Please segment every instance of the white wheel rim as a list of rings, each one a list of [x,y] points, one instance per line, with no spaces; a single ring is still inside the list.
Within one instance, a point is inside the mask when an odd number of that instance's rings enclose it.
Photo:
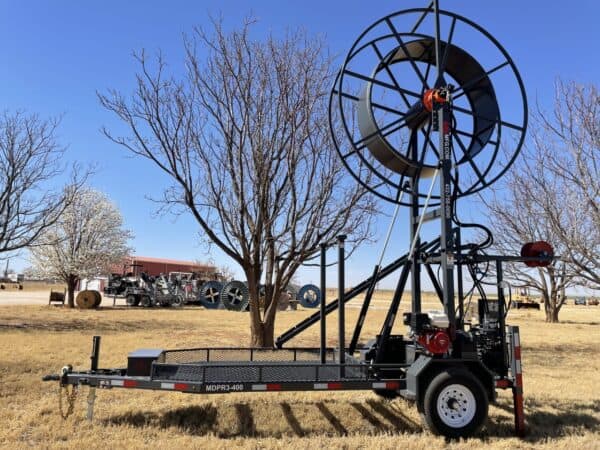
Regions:
[[[437,400],[437,413],[443,423],[448,426],[454,428],[461,428],[467,426],[474,418],[476,410],[476,400],[471,390],[461,384],[452,384],[443,388],[439,394]]]

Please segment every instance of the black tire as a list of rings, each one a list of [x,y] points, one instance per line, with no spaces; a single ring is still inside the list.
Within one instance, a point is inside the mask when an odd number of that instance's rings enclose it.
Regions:
[[[435,434],[454,439],[472,436],[484,423],[488,414],[488,396],[481,382],[469,371],[462,369],[449,369],[436,375],[426,388],[423,404],[423,419],[430,430]]]
[[[315,308],[319,306],[321,299],[321,294],[320,289],[316,286],[312,284],[308,284],[301,287],[297,295],[297,300],[306,308]]]
[[[139,296],[136,296],[138,304],[139,304],[143,307],[151,307],[152,305],[152,301],[150,296],[148,295],[143,295]]]
[[[224,285],[220,282],[215,280],[211,280],[203,284],[198,294],[198,300],[205,308],[210,309],[218,309],[221,303],[220,295]]]
[[[231,281],[223,286],[220,296],[221,302],[228,310],[237,311],[245,311],[249,304],[249,293],[247,285],[245,283],[238,281]]]
[[[134,306],[138,306],[140,302],[140,301],[139,297],[133,294],[128,294],[130,295],[127,295],[125,300],[127,305],[132,307]]]
[[[184,304],[184,298],[181,294],[177,294],[175,295],[174,295],[171,302],[171,306],[178,308],[183,306]]]

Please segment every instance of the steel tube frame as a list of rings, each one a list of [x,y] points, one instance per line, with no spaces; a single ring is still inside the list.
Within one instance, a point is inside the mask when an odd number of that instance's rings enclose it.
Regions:
[[[98,370],[99,357],[100,349],[101,337],[99,336],[94,336],[93,339],[92,352],[90,357],[91,363],[91,371],[95,371]]]
[[[410,180],[411,185],[412,199],[410,210],[410,222],[409,226],[410,232],[411,249],[420,247],[421,240],[419,234],[420,234],[419,215],[419,177],[418,174]],[[417,251],[413,250],[410,261],[411,265],[411,308],[413,312],[417,313],[421,312],[421,270],[419,260],[419,255]],[[418,148],[417,133],[415,129],[411,135],[410,141],[412,158],[418,159]]]
[[[339,352],[340,374],[340,378],[345,378],[345,370],[344,366],[345,362],[345,305],[344,297],[345,293],[345,244],[346,236],[341,234],[338,238],[338,297],[339,301],[338,318],[338,334]]]
[[[456,330],[456,323],[454,297],[454,252],[455,248],[453,232],[453,224],[452,219],[454,208],[452,196],[451,170],[452,164],[452,144],[451,140],[452,122],[452,116],[450,99],[446,100],[433,115],[437,115],[437,121],[439,137],[440,159],[440,185],[441,215],[441,243],[440,252],[444,309],[449,321],[449,326],[452,339]]]
[[[321,292],[320,315],[320,360],[322,364],[326,364],[326,312],[325,308],[326,304],[326,258],[327,244],[321,242],[320,247],[320,288]]]

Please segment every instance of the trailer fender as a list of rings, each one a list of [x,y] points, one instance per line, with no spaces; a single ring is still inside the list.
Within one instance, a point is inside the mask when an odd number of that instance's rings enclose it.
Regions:
[[[402,396],[410,400],[414,400],[420,413],[423,413],[423,400],[427,387],[433,378],[441,372],[451,367],[463,368],[472,373],[483,385],[488,395],[488,400],[491,402],[495,401],[496,395],[493,374],[480,362],[476,360],[470,361],[451,359],[440,359],[422,355],[406,370],[406,388],[401,391]]]

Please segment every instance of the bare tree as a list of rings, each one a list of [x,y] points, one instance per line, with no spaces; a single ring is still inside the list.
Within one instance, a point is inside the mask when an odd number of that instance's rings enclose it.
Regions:
[[[580,282],[594,289],[600,289],[600,96],[596,86],[586,86],[572,82],[566,83],[559,80],[557,84],[553,112],[547,113],[539,109],[536,115],[533,137],[537,155],[536,162],[547,175],[531,180],[539,194],[537,200],[552,228],[556,239],[560,241],[564,250],[563,256],[576,267]]]
[[[493,250],[502,254],[518,254],[524,243],[541,240],[549,242],[557,255],[562,255],[566,250],[548,215],[547,202],[540,186],[552,184],[553,175],[545,170],[539,159],[543,157],[535,146],[524,150],[519,163],[514,166],[497,188],[493,189],[490,197],[483,199],[491,219],[489,226],[494,237]],[[547,322],[558,322],[560,309],[566,302],[565,289],[573,285],[576,272],[573,266],[562,260],[555,260],[548,267],[527,268],[524,263],[506,263],[504,276],[514,287],[528,287],[542,295]]]
[[[103,193],[89,189],[85,189],[80,191],[55,224],[45,229],[40,237],[41,245],[31,248],[31,259],[37,273],[48,278],[59,279],[67,284],[69,306],[74,308],[74,294],[77,282],[83,278],[95,276],[109,272],[112,267],[120,263],[130,251],[126,243],[132,236],[130,232],[123,229],[123,220],[118,209]]]
[[[56,136],[58,120],[42,120],[37,115],[18,112],[12,114],[5,112],[0,116],[0,259],[5,258],[7,254],[36,244],[39,237],[46,229],[52,226],[72,201],[85,176],[67,179],[68,189],[56,187],[56,180],[65,173],[63,162],[64,148],[57,143]]]
[[[194,217],[207,238],[241,266],[249,285],[252,346],[272,346],[278,298],[302,263],[317,254],[319,242],[331,240],[339,233],[349,234],[351,244],[357,245],[369,237],[374,203],[362,187],[348,181],[342,164],[335,155],[328,131],[327,99],[334,75],[322,41],[310,38],[303,32],[290,33],[282,40],[271,37],[259,42],[250,38],[250,21],[238,30],[226,34],[219,22],[213,22],[215,32],[209,35],[198,29],[185,43],[187,74],[179,80],[165,75],[165,63],[160,55],[152,65],[143,52],[136,56],[140,65],[136,89],[131,100],[114,91],[99,97],[102,105],[117,115],[129,128],[130,136],[120,137],[105,130],[107,136],[133,153],[150,160],[170,177],[172,185],[164,191],[162,202],[173,210],[186,211]],[[266,286],[265,310],[259,309],[259,284],[262,280]]]
[[[230,281],[234,279],[235,275],[235,270],[230,267],[230,266],[226,265],[222,265],[218,267],[218,272],[221,276],[223,280]]]

